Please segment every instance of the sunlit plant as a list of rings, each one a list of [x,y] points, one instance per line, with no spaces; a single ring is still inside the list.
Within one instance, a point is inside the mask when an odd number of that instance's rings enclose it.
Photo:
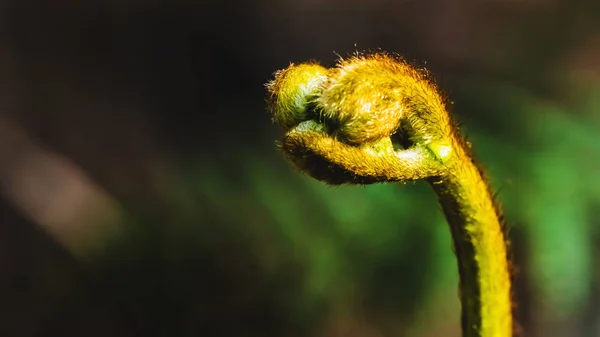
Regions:
[[[399,58],[384,53],[339,60],[336,67],[328,69],[315,63],[293,64],[275,74],[275,78],[266,85],[269,92],[268,105],[274,121],[287,130],[280,146],[286,156],[302,171],[316,179],[332,185],[426,180],[436,193],[450,227],[457,259],[460,278],[460,298],[462,305],[462,328],[464,337],[509,337],[513,332],[511,289],[507,245],[500,209],[494,199],[482,171],[474,161],[470,144],[465,141],[447,109],[444,101],[427,72],[414,68]]]

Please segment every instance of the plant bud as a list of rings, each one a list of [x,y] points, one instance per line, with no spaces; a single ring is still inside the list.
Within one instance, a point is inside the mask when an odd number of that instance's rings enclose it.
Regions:
[[[322,111],[322,116],[325,122],[334,126],[330,129],[337,134],[341,139],[351,144],[360,144],[388,137],[396,131],[404,114],[403,98],[404,94],[401,84],[398,80],[403,77],[402,70],[403,65],[387,57],[376,57],[372,58],[354,58],[347,61],[342,61],[340,65],[330,73],[330,80],[318,99],[318,106]]]
[[[268,91],[270,92],[269,107],[274,122],[288,129],[302,122],[316,117],[310,106],[315,100],[322,90],[322,84],[328,79],[328,70],[320,65],[312,63],[306,63],[297,65],[292,64],[287,68],[276,73],[274,80],[267,84]]]

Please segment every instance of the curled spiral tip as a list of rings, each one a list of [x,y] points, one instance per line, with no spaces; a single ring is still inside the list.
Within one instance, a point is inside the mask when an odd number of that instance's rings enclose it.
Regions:
[[[268,101],[273,120],[289,131],[280,146],[296,166],[313,177],[331,184],[413,180],[438,175],[439,171],[433,168],[441,163],[440,159],[447,159],[452,149],[445,147],[447,142],[438,140],[445,137],[446,113],[436,88],[421,73],[399,59],[382,54],[367,56],[358,56],[339,61],[336,67],[328,69],[313,63],[293,65],[276,73],[274,80],[266,84],[270,95]],[[422,151],[415,157],[405,156],[409,151],[394,151],[390,137],[399,131]],[[434,156],[424,155],[423,149],[434,152]],[[428,144],[441,144],[435,148],[427,148]],[[437,155],[441,150],[444,157]]]
[[[312,63],[305,63],[297,65],[292,64],[287,68],[279,71],[275,73],[275,78],[267,84],[267,89],[270,94],[268,101],[269,109],[272,115],[273,121],[277,123],[281,126],[288,129],[302,122],[316,117],[310,107],[315,98],[319,95],[322,89],[322,85],[327,79],[328,70],[320,65]]]

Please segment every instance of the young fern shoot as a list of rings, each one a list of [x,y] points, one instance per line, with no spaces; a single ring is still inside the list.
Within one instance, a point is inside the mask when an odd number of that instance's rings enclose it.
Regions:
[[[315,63],[296,64],[275,73],[275,78],[267,84],[269,93],[268,104],[273,120],[287,130],[281,144],[284,154],[302,171],[314,178],[332,185],[347,184],[368,184],[380,182],[404,182],[424,179],[430,183],[437,196],[450,227],[458,262],[462,309],[463,337],[512,337],[513,328],[510,279],[506,240],[499,212],[482,172],[472,159],[469,145],[465,142],[445,106],[444,102],[437,89],[426,73],[415,69],[400,59],[382,54],[341,59],[335,68],[327,69]]]

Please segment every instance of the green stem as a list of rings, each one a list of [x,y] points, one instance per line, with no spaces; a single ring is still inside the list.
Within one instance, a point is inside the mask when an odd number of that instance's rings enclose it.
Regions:
[[[481,172],[466,154],[462,160],[458,160],[448,168],[447,173],[443,178],[429,179],[436,193],[450,227],[454,243],[461,283],[462,327],[464,337],[503,337],[512,336],[512,309],[509,266],[507,256],[507,247],[503,228],[499,218],[499,212]]]

